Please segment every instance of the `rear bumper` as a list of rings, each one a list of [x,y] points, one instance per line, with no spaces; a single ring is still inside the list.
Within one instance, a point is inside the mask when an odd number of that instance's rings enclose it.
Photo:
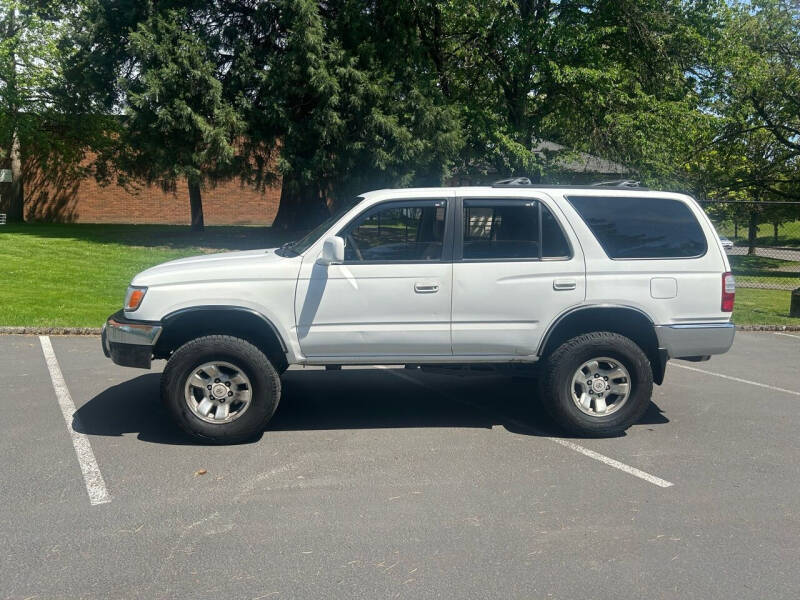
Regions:
[[[109,317],[102,330],[101,341],[104,354],[117,364],[123,366],[150,369],[153,349],[159,338],[163,329],[162,325],[157,322],[131,320],[126,318],[123,311],[119,311]]]
[[[665,350],[669,358],[698,358],[727,352],[733,344],[735,329],[734,323],[698,323],[694,324],[660,325],[655,328],[660,348]]]

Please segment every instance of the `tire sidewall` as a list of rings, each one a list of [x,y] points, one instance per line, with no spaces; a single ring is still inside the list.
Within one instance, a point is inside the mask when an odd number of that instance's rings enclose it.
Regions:
[[[213,443],[234,443],[251,438],[260,433],[277,408],[280,392],[280,381],[277,373],[260,350],[245,341],[225,336],[211,336],[191,341],[177,350],[170,359],[162,381],[162,400],[179,426],[196,438]],[[185,399],[185,385],[187,380],[201,364],[216,361],[228,362],[240,369],[249,379],[252,390],[250,405],[240,417],[227,423],[209,423],[197,417],[188,406]]]
[[[620,335],[611,333],[603,335],[586,335],[569,341],[553,355],[561,355],[548,374],[549,390],[544,391],[551,397],[544,399],[550,403],[551,412],[561,424],[571,431],[591,435],[603,435],[619,433],[638,420],[649,406],[653,386],[651,366],[646,356],[634,342]],[[626,369],[630,376],[630,394],[624,405],[610,415],[594,417],[583,412],[573,402],[571,386],[574,374],[581,365],[590,360],[598,357],[606,357],[619,361]]]

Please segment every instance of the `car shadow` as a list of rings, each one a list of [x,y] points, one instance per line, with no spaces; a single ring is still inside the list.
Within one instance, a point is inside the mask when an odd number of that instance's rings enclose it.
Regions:
[[[525,435],[566,437],[548,419],[539,405],[533,380],[517,380],[493,374],[460,377],[404,370],[348,369],[337,371],[301,369],[288,371],[282,378],[283,393],[279,407],[264,433],[280,431],[400,428],[489,428],[501,426],[512,432]],[[159,373],[149,373],[108,388],[76,410],[73,428],[88,435],[111,436],[136,434],[139,440],[161,444],[193,445],[199,443],[175,427],[159,398]],[[639,424],[661,424],[669,422],[657,405],[652,404]]]

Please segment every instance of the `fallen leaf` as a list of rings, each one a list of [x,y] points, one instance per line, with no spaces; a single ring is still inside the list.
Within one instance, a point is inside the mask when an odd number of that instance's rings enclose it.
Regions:
[[[204,475],[208,472],[207,471],[206,469],[201,469],[195,472],[196,477],[197,476]]]

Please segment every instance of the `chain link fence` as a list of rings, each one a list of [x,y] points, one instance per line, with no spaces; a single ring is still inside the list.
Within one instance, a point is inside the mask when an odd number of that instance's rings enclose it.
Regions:
[[[800,202],[705,201],[701,203],[714,224],[725,246],[738,287],[778,290],[793,290],[800,287]]]

